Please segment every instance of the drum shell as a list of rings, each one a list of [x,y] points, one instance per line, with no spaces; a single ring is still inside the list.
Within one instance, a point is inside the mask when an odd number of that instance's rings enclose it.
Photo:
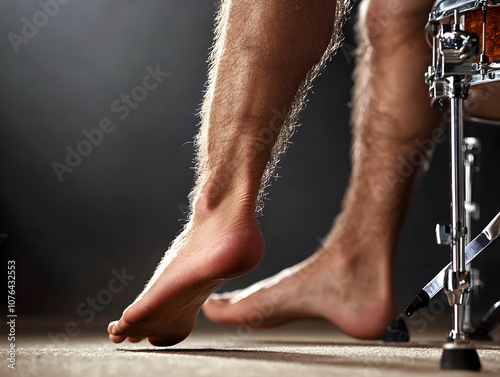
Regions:
[[[475,82],[469,91],[469,96],[465,104],[465,108],[468,115],[475,118],[500,121],[500,81],[483,81],[480,80]],[[485,50],[490,62],[496,61],[500,61],[500,7],[494,7],[492,6],[487,8]],[[477,34],[483,44],[483,11],[479,8],[464,13],[464,27],[465,31]],[[479,56],[476,61],[479,62]]]
[[[465,102],[465,111],[468,116],[480,121],[482,120],[495,122],[500,124],[500,81],[496,81],[475,85],[470,88],[468,97]]]
[[[490,61],[500,61],[500,7],[495,7],[491,6],[487,7],[486,36],[485,40],[486,48],[485,52]],[[475,9],[464,13],[464,30],[468,32],[477,34],[479,36],[482,44],[483,34],[483,15],[481,9]],[[479,56],[477,60],[479,62]]]

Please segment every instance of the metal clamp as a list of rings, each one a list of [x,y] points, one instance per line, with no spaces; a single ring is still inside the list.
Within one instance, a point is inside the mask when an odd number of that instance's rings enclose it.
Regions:
[[[448,224],[436,224],[435,233],[436,231],[436,241],[438,245],[450,245],[452,240],[451,236],[451,226]]]
[[[447,297],[450,305],[465,305],[468,301],[470,292],[471,284],[471,280],[470,275],[468,271],[454,271],[450,269],[445,272],[444,286],[444,290]]]

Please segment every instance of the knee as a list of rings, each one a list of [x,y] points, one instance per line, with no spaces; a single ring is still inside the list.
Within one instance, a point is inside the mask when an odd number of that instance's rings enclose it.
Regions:
[[[408,38],[423,37],[425,27],[432,4],[434,0],[420,0],[416,1],[402,0],[364,0],[360,6],[357,26],[359,38],[376,47],[393,46],[395,42],[405,43]]]

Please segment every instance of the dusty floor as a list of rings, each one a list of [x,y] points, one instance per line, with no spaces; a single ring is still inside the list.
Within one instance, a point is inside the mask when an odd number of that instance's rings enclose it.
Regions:
[[[390,344],[379,341],[360,341],[343,335],[331,325],[321,322],[312,321],[286,326],[276,330],[256,332],[244,327],[234,328],[201,322],[188,339],[174,347],[166,348],[157,348],[144,341],[138,344],[125,344],[115,345],[108,341],[105,332],[93,333],[84,331],[68,340],[50,338],[47,332],[19,336],[17,342],[16,371],[7,368],[5,342],[2,346],[2,361],[0,367],[2,376],[45,376],[49,377],[70,376],[176,376],[302,376],[310,377],[317,376],[469,376],[477,373],[445,372],[438,370],[442,343],[448,330],[446,326],[430,326],[424,331],[411,330],[412,342],[403,344]],[[500,341],[476,343],[483,367],[481,375],[500,376]]]

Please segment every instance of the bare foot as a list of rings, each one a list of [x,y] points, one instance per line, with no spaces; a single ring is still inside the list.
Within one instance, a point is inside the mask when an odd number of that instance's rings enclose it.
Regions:
[[[168,346],[182,341],[191,332],[202,304],[211,293],[227,279],[239,276],[253,269],[261,260],[264,250],[264,243],[252,209],[240,209],[233,203],[220,203],[218,207],[197,217],[174,242],[143,292],[124,312],[120,320],[110,323],[108,330],[110,339],[117,344],[127,339],[132,342],[137,342],[147,337],[150,343],[157,346]]]
[[[392,286],[392,277],[391,264],[388,252],[378,253],[379,244],[359,239],[341,243],[339,236],[332,236],[318,252],[304,262],[283,271],[273,277],[257,283],[243,290],[222,294],[213,294],[203,306],[204,314],[213,321],[231,324],[246,324],[255,328],[264,328],[273,327],[293,320],[307,318],[323,318],[329,320],[351,336],[367,339],[380,338],[395,315],[395,310]]]

